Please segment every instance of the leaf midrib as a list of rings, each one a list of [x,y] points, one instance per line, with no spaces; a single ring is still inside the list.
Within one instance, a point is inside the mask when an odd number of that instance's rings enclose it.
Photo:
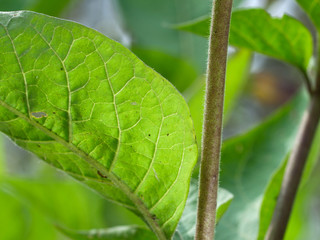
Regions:
[[[146,221],[160,240],[167,240],[165,234],[157,222],[154,220],[152,215],[144,204],[141,199],[134,194],[127,185],[120,180],[117,176],[106,170],[106,169],[103,165],[93,158],[89,156],[84,152],[71,143],[68,142],[61,137],[50,131],[46,128],[40,124],[33,120],[27,117],[22,113],[1,100],[0,101],[0,105],[4,107],[11,112],[27,122],[47,135],[70,150],[71,151],[86,161],[98,171],[102,174],[106,176],[122,191],[126,194],[136,207],[141,213]]]

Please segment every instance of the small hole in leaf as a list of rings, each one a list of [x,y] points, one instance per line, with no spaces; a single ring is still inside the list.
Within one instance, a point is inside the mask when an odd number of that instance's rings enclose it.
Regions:
[[[45,117],[47,117],[47,114],[44,112],[32,112],[31,114],[34,118],[38,118],[39,119]]]

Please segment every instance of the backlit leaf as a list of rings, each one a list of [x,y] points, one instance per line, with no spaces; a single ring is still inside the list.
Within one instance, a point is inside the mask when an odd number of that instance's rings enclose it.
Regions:
[[[0,13],[0,130],[6,134],[20,146],[34,153],[42,159],[95,189],[109,199],[124,206],[141,216],[153,230],[160,239],[169,239],[172,235],[183,211],[188,192],[190,175],[197,158],[197,149],[189,110],[183,98],[171,84],[142,62],[133,54],[121,45],[93,30],[73,22],[62,20],[44,15],[26,11]]]

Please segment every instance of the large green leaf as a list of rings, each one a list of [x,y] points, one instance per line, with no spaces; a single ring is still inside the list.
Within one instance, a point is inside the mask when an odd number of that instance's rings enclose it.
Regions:
[[[183,211],[187,197],[191,172],[197,158],[197,150],[189,110],[183,98],[172,85],[142,62],[127,49],[97,32],[73,22],[66,21],[31,12],[1,12],[0,18],[0,129],[20,146],[34,153],[42,159],[95,189],[107,198],[124,206],[138,214],[147,222],[160,239],[170,238],[173,233]]]
[[[230,44],[237,47],[245,48],[288,62],[305,71],[308,67],[309,61],[312,55],[312,38],[310,33],[306,27],[299,21],[285,14],[282,18],[272,18],[264,9],[248,9],[236,11],[232,14],[230,33]],[[202,17],[202,18],[175,26],[175,28],[204,36],[208,36],[209,31],[210,17]]]
[[[308,98],[305,94],[299,94],[296,98],[263,123],[242,136],[236,137],[225,142],[222,149],[221,170],[220,180],[222,187],[233,193],[234,199],[228,210],[217,226],[217,232],[216,239],[219,240],[235,239],[239,240],[250,239],[254,239],[258,236],[259,211],[263,194],[272,175],[292,148],[297,129]]]
[[[197,77],[197,73],[193,66],[186,61],[180,58],[175,57],[169,54],[156,50],[146,49],[137,47],[133,47],[132,51],[149,66],[153,68],[172,83],[181,93],[188,88],[195,81]]]
[[[319,32],[320,32],[320,1],[318,0],[296,0],[300,5],[307,13],[312,21],[315,25]]]
[[[57,228],[66,235],[72,239],[77,240],[131,240],[155,240],[157,239],[153,233],[145,227],[139,226],[120,226],[107,229],[94,229],[86,231],[85,230],[81,231],[77,231],[60,227]]]
[[[239,97],[248,78],[247,77],[252,53],[246,50],[241,50],[229,58],[227,65],[226,81],[226,85],[224,105],[224,121],[227,121]],[[201,139],[202,134],[203,118],[203,110],[205,95],[205,82],[203,82],[202,86],[195,92],[188,102],[190,109],[197,137],[197,139]]]
[[[199,190],[198,185],[198,181],[192,179],[191,183],[189,195],[185,209],[177,228],[177,229],[173,238],[175,240],[193,240],[195,235],[196,223],[197,214],[198,196]],[[233,195],[229,192],[223,188],[219,188],[218,194],[217,205],[217,210],[216,223],[218,223],[223,215],[227,210],[233,199]]]

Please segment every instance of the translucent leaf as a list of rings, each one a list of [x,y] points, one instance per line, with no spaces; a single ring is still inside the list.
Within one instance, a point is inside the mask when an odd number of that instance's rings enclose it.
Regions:
[[[42,159],[95,189],[108,199],[124,206],[141,216],[153,230],[160,239],[167,239],[171,237],[183,211],[187,197],[191,173],[197,158],[197,150],[190,113],[184,99],[171,84],[142,62],[133,54],[121,45],[93,30],[73,22],[62,20],[44,15],[26,11],[0,13],[0,130],[6,134],[20,146],[34,153]]]
[[[299,21],[285,14],[282,18],[272,18],[264,9],[248,9],[235,11],[232,15],[230,34],[230,44],[237,47],[246,48],[287,62],[305,71],[308,67],[309,61],[312,55],[312,38],[310,33],[306,27]],[[176,25],[175,28],[208,37],[210,20],[208,17],[204,17],[182,24]]]

